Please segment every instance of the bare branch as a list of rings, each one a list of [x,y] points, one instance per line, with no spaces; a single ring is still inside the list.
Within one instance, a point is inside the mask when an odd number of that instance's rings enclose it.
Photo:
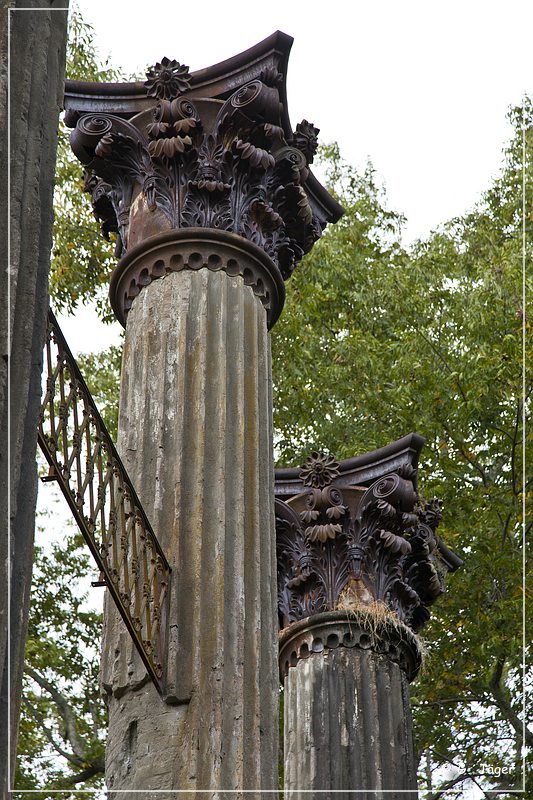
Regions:
[[[87,748],[85,744],[78,734],[75,716],[67,699],[60,693],[56,687],[26,664],[25,671],[39,686],[49,693],[56,704],[65,725],[66,736],[72,748],[74,755],[83,762],[87,758]]]
[[[439,800],[447,792],[459,783],[470,778],[469,772],[463,772],[465,773],[460,773],[451,779],[442,784],[437,790],[426,796],[426,800]]]
[[[505,658],[501,657],[496,660],[492,674],[489,683],[489,689],[498,707],[508,723],[511,725],[518,735],[525,738],[525,742],[529,747],[533,746],[533,734],[523,723],[512,707],[501,684],[505,662]]]

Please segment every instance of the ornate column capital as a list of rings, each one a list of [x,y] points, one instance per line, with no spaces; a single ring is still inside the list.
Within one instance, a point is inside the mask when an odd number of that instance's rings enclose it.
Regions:
[[[430,618],[428,608],[444,590],[444,579],[448,569],[455,569],[461,562],[440,541],[436,529],[442,515],[440,502],[435,499],[428,503],[421,501],[413,485],[415,467],[406,464],[374,481],[369,487],[336,485],[339,475],[339,465],[332,456],[313,452],[300,471],[300,479],[306,489],[285,502],[276,499],[276,517],[278,568],[278,607],[283,646],[280,660],[282,672],[295,661],[312,653],[306,636],[323,617],[335,627],[335,646],[342,646],[346,637],[338,631],[350,623],[361,630],[365,644],[359,644],[350,636],[350,646],[380,648],[380,640],[384,638],[398,650],[396,639],[404,637],[403,651],[411,649],[415,654],[403,660],[410,679],[416,674],[420,660],[412,646],[417,640],[412,634],[418,632]],[[376,635],[372,645],[365,631],[370,625]],[[295,644],[293,631],[299,631],[302,624],[306,630]],[[323,647],[330,647],[327,636],[321,639]],[[370,611],[374,619],[369,623]]]
[[[118,234],[117,255],[124,257],[150,239],[172,231],[201,228],[240,236],[264,252],[274,265],[269,270],[276,284],[287,278],[319,237],[328,222],[337,220],[343,211],[309,172],[317,146],[318,129],[305,119],[292,130],[286,110],[285,73],[291,40],[280,33],[237,57],[238,70],[233,59],[198,73],[190,73],[188,67],[166,57],[148,72],[145,84],[110,85],[136,88],[135,101],[130,101],[131,116],[124,112],[124,105],[116,88],[99,92],[105,102],[98,104],[99,90],[85,91],[85,101],[78,84],[72,84],[67,99],[67,123],[75,127],[70,137],[73,150],[85,168],[85,190],[91,194],[94,211],[106,237],[112,230]],[[128,310],[122,299],[112,303],[122,322]]]

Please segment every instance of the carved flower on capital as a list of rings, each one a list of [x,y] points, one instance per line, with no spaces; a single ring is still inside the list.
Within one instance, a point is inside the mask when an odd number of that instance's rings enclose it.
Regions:
[[[319,129],[311,123],[304,119],[302,122],[297,124],[296,129],[293,135],[293,142],[294,146],[304,153],[309,164],[312,163],[318,146],[318,139]]]
[[[308,486],[321,489],[330,484],[339,473],[338,469],[339,465],[333,456],[322,453],[314,452],[306,461],[300,472],[300,477],[305,485]]]
[[[191,81],[191,77],[189,71],[189,67],[181,64],[175,60],[170,60],[164,56],[161,62],[156,63],[154,67],[147,72],[147,81],[143,84],[146,88],[148,96],[169,100],[190,89]]]

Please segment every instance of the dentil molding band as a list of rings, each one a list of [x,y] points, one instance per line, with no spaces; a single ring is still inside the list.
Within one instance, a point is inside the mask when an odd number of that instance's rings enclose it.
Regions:
[[[110,286],[110,301],[117,318],[125,327],[127,315],[135,298],[142,288],[172,272],[206,269],[213,271],[224,271],[230,276],[243,278],[244,284],[250,286],[265,308],[269,330],[274,325],[283,308],[285,296],[284,282],[278,267],[266,253],[250,241],[234,233],[206,228],[185,228],[165,232],[145,239],[126,253],[118,263],[112,275]]]

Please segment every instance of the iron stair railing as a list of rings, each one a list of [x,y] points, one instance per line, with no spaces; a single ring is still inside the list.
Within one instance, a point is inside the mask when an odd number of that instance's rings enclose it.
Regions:
[[[169,593],[170,567],[74,358],[53,314],[49,310],[44,359],[45,389],[41,407],[38,435],[39,445],[49,465],[49,474],[42,479],[57,481],[100,571],[102,581],[108,588],[157,690],[162,693]]]

